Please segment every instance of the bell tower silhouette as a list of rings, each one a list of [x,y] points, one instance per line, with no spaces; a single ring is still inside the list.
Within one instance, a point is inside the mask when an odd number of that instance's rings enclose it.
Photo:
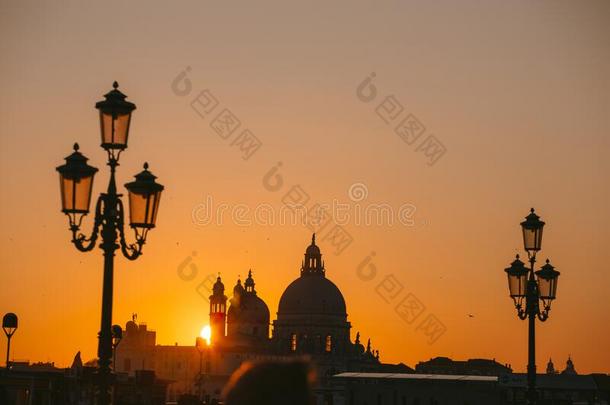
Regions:
[[[210,314],[211,342],[216,343],[222,341],[225,336],[225,328],[227,307],[226,309],[227,296],[224,293],[225,288],[219,275],[216,282],[213,287],[213,293],[210,297]]]

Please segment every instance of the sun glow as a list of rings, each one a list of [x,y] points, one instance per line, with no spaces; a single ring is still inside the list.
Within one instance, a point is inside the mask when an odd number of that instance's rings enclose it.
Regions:
[[[206,341],[207,345],[210,345],[211,339],[211,329],[209,325],[205,325],[202,329],[200,333],[200,336]]]

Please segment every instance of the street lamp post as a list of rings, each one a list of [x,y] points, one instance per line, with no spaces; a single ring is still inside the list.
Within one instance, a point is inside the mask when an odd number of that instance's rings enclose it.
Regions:
[[[196,337],[196,347],[199,352],[200,361],[199,364],[198,390],[198,397],[201,402],[203,398],[202,385],[203,387],[203,355],[207,345],[207,343],[205,339],[201,337]]]
[[[524,247],[527,253],[530,265],[529,270],[520,259],[518,254],[509,267],[505,269],[508,279],[510,296],[513,300],[516,308],[518,317],[522,320],[528,319],[528,354],[527,377],[527,398],[529,404],[536,404],[537,400],[536,383],[535,344],[535,322],[536,318],[543,322],[548,319],[551,304],[556,296],[557,282],[559,274],[547,259],[545,264],[537,271],[533,271],[537,252],[541,250],[542,232],[545,224],[532,208],[530,213],[521,224],[523,235]],[[525,308],[522,306],[525,299]],[[539,302],[542,301],[542,310]]]
[[[116,353],[117,347],[121,341],[123,336],[123,331],[120,325],[113,325],[112,328],[112,341],[113,355],[112,366],[114,371],[116,372]]]
[[[115,174],[121,152],[126,149],[131,121],[131,114],[137,106],[125,100],[126,96],[118,90],[118,83],[114,82],[112,90],[104,96],[105,100],[95,103],[100,115],[101,146],[107,152],[110,177],[106,193],[101,193],[96,202],[93,229],[89,237],[79,232],[83,218],[89,211],[94,176],[98,169],[87,164],[87,159],[79,150],[78,144],[74,144],[74,152],[67,157],[64,165],[57,167],[60,177],[60,189],[62,201],[62,212],[68,216],[72,242],[79,251],[86,252],[94,248],[99,234],[102,240],[99,246],[103,250],[104,261],[101,324],[98,345],[99,370],[98,381],[98,405],[110,405],[110,366],[112,355],[112,310],[114,259],[115,253],[118,248],[128,260],[135,260],[141,255],[148,231],[155,227],[160,196],[164,187],[155,182],[155,176],[148,171],[148,164],[144,163],[144,171],[136,175],[136,180],[125,185],[129,193],[130,215],[130,226],[135,232],[135,243],[128,244],[125,239],[124,224],[124,210],[121,195],[117,193]]]
[[[10,347],[11,339],[13,335],[16,331],[18,327],[18,318],[16,314],[12,313],[8,313],[4,315],[2,325],[3,330],[7,337],[7,345],[6,364],[6,368],[9,369],[10,363],[9,364]]]

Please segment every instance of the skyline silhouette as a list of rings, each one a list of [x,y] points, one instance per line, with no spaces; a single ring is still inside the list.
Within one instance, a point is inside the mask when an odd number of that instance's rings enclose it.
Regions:
[[[116,80],[138,107],[133,116],[128,147],[122,156],[116,182],[127,203],[125,185],[149,161],[165,187],[155,230],[148,235],[143,255],[134,263],[117,256],[115,264],[113,324],[124,324],[134,313],[156,331],[158,343],[190,345],[208,323],[208,303],[199,286],[219,273],[231,283],[253,271],[259,292],[275,316],[283,290],[298,273],[304,243],[315,230],[328,273],[348,301],[352,337],[366,329],[384,361],[411,365],[440,355],[456,359],[485,358],[511,364],[515,371],[525,371],[527,325],[515,319],[503,271],[522,248],[519,223],[532,205],[547,223],[544,248],[535,270],[549,258],[562,274],[550,319],[537,329],[537,365],[541,373],[550,357],[562,364],[571,355],[580,373],[609,372],[610,352],[598,346],[610,336],[610,302],[604,299],[609,284],[610,191],[606,185],[610,174],[608,105],[610,60],[609,3],[592,1],[588,6],[569,3],[513,4],[446,1],[443,6],[410,2],[395,6],[339,5],[299,6],[201,5],[194,1],[183,6],[126,4],[120,13],[104,4],[74,7],[28,3],[3,5],[0,22],[3,51],[0,120],[0,309],[19,315],[19,327],[11,342],[11,360],[50,361],[68,367],[79,350],[84,361],[96,358],[103,260],[97,247],[90,256],[74,251],[58,194],[57,167],[75,142],[97,169],[93,197],[104,190],[108,180],[104,155],[99,148],[99,120],[94,105]],[[432,343],[396,311],[397,303],[411,296],[447,327],[443,335]],[[289,202],[300,199],[309,208],[326,203],[336,220],[325,229],[279,221]],[[421,147],[432,134],[446,151],[435,161]],[[350,243],[337,248],[331,235],[337,225],[349,235]],[[90,214],[83,219],[83,230],[92,229],[94,198]],[[365,222],[367,213],[387,219],[380,224]],[[401,290],[388,297],[388,277]],[[417,122],[421,130],[407,133],[404,125]],[[234,126],[222,127],[218,118],[231,117]],[[213,221],[204,221],[211,203]],[[5,354],[7,341],[2,338],[0,352]]]

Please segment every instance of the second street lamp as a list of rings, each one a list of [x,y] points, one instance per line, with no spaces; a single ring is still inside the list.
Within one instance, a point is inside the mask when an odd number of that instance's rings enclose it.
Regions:
[[[524,263],[517,257],[505,271],[508,277],[509,290],[510,296],[513,300],[516,308],[518,317],[523,320],[528,319],[528,337],[527,396],[528,404],[536,404],[537,400],[536,385],[535,344],[535,320],[546,321],[548,318],[552,300],[556,297],[557,280],[559,275],[547,258],[545,265],[539,270],[534,272],[537,251],[541,251],[542,231],[545,224],[532,208],[530,213],[521,224],[523,236],[524,247],[527,252],[531,268],[526,268]],[[525,308],[522,306],[525,299]],[[539,302],[542,301],[542,310]]]
[[[86,252],[92,250],[96,245],[97,237],[101,236],[102,241],[99,245],[103,252],[104,260],[101,322],[98,345],[99,373],[97,377],[98,393],[97,405],[107,405],[111,403],[110,386],[110,367],[113,351],[112,311],[113,293],[114,258],[116,250],[120,249],[123,255],[130,260],[135,260],[141,255],[148,231],[154,227],[159,205],[159,201],[163,186],[155,182],[156,177],[149,172],[147,163],[144,172],[137,174],[135,182],[126,185],[130,196],[131,227],[135,230],[135,243],[127,243],[124,230],[124,212],[121,194],[117,193],[115,174],[120,154],[127,146],[132,112],[137,106],[125,100],[126,96],[118,90],[118,83],[114,82],[113,89],[105,95],[105,100],[98,102],[95,107],[100,110],[101,146],[107,151],[110,177],[106,192],[99,195],[96,203],[93,229],[89,237],[80,232],[81,220],[89,211],[94,176],[98,169],[87,164],[87,158],[79,152],[78,144],[74,144],[74,152],[66,158],[66,163],[56,169],[60,175],[60,187],[62,202],[62,210],[69,218],[70,230],[72,234],[72,242],[79,251]]]
[[[16,314],[12,313],[8,313],[3,316],[2,327],[4,332],[7,337],[7,344],[6,365],[6,369],[10,369],[10,364],[9,360],[11,339],[18,327],[18,318]]]

